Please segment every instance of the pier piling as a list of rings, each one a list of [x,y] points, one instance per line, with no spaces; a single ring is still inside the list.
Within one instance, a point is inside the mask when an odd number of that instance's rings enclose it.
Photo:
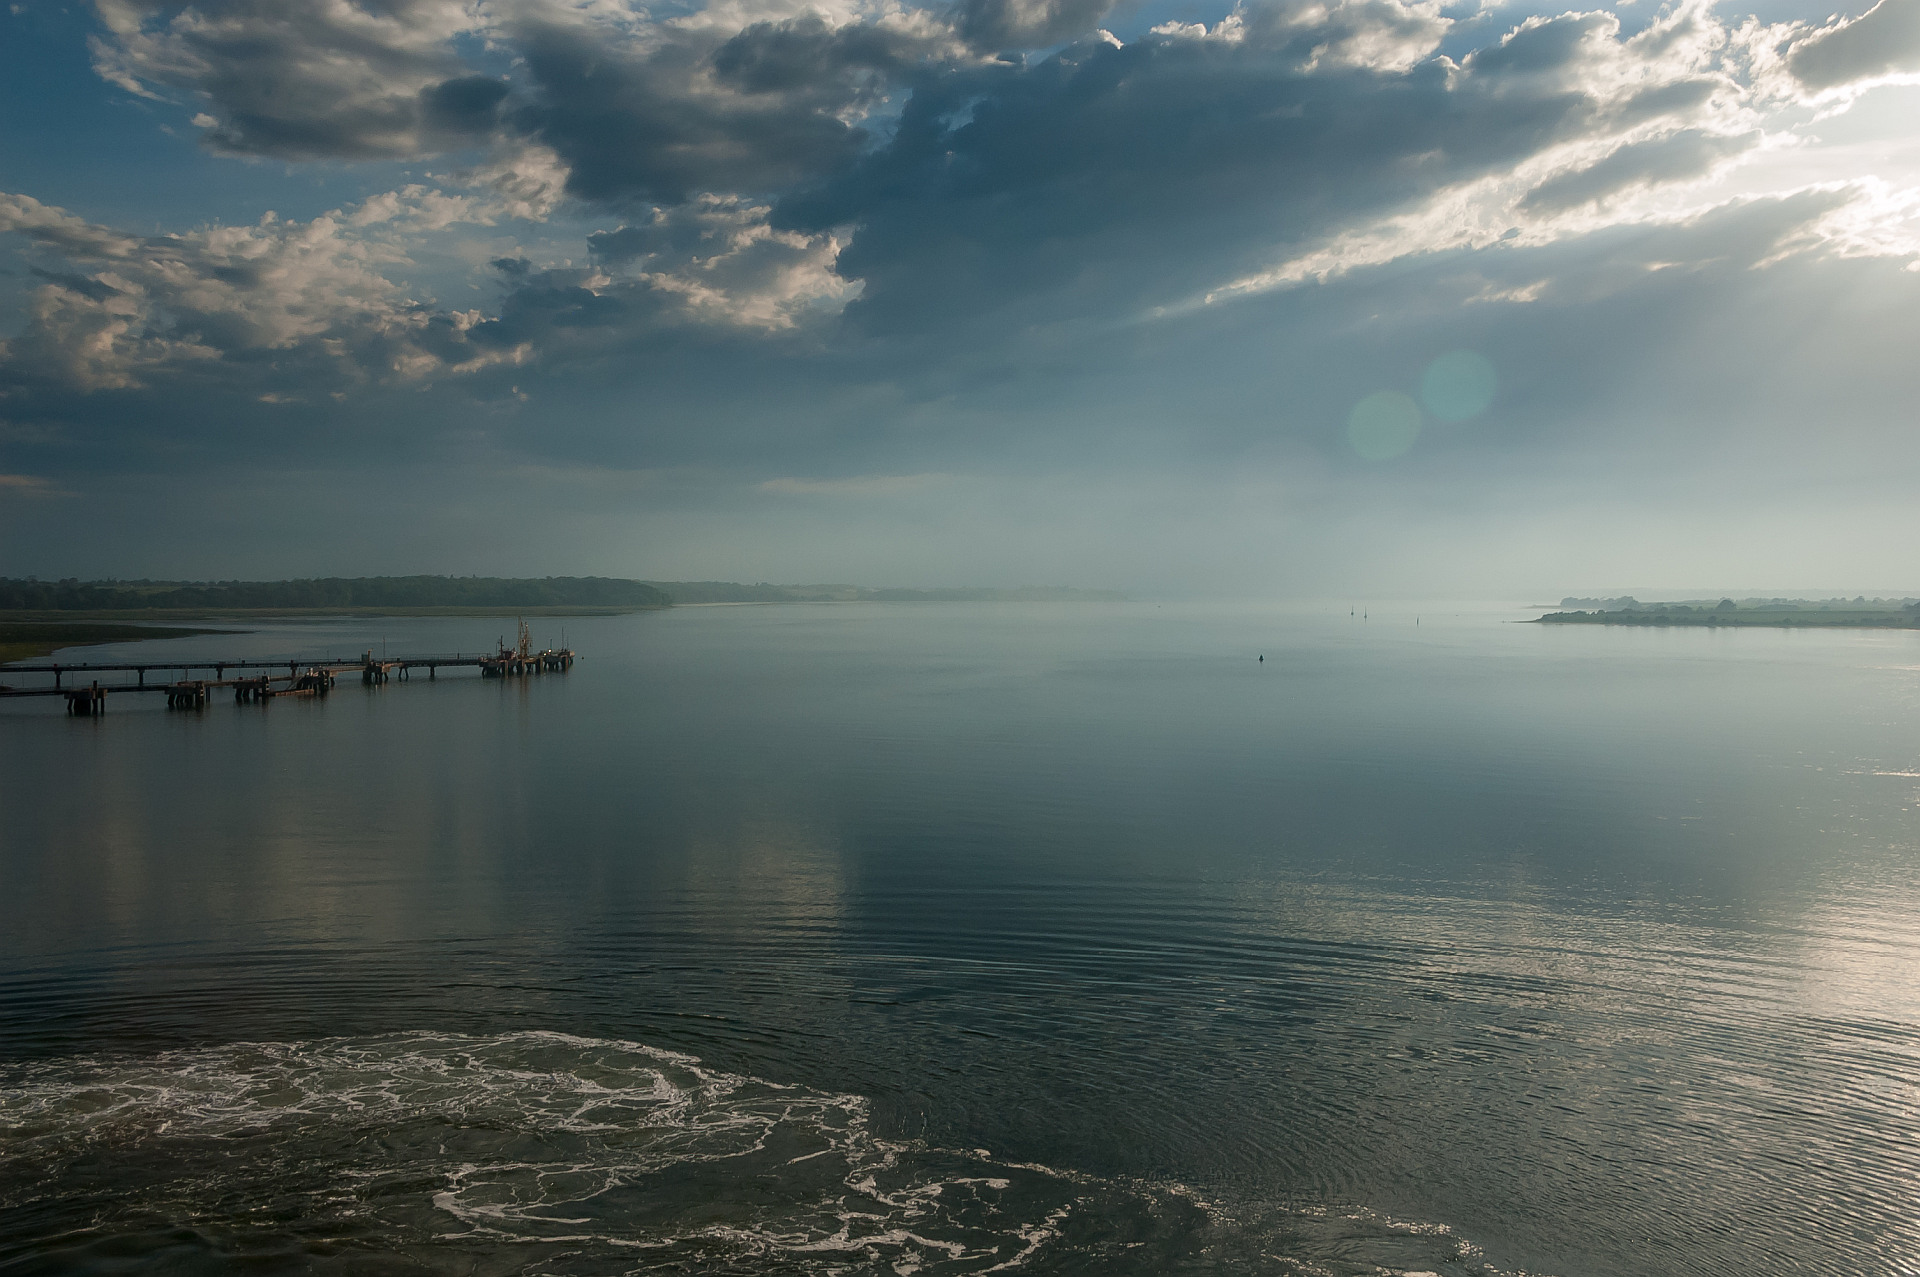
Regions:
[[[17,663],[6,667],[8,673],[51,675],[51,686],[0,688],[0,699],[27,696],[64,696],[68,715],[91,717],[103,714],[107,692],[163,691],[168,709],[205,710],[214,688],[232,688],[236,704],[263,704],[278,696],[324,696],[335,687],[337,676],[358,670],[366,687],[380,686],[396,678],[409,682],[414,668],[426,667],[429,679],[436,679],[440,667],[477,669],[484,678],[522,677],[570,670],[576,655],[571,648],[534,650],[524,623],[515,647],[503,643],[493,655],[443,654],[414,657],[377,657],[371,648],[355,660],[312,663],[299,661],[235,659],[164,663],[39,664]],[[137,675],[135,681],[102,686],[97,680],[77,688],[66,676],[113,670]],[[227,670],[260,670],[227,678]],[[147,673],[158,672],[160,677],[149,683]],[[197,670],[203,677],[190,677]]]

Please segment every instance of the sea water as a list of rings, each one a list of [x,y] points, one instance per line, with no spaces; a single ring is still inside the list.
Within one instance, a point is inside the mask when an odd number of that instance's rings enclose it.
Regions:
[[[464,672],[301,700],[169,712],[158,694],[113,696],[102,718],[66,719],[54,700],[0,705],[0,1272],[684,1273],[1891,1274],[1920,1270],[1920,646],[1913,633],[1548,628],[1496,605],[1270,607],[1131,604],[723,606],[535,622],[536,639],[581,650],[572,672],[493,682]],[[67,660],[476,650],[495,641],[500,621],[433,618],[258,623],[251,632],[64,653]]]

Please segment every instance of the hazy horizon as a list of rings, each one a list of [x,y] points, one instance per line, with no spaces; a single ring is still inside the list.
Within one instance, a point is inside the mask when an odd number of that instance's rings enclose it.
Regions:
[[[1500,604],[1526,609],[1558,607],[1565,599],[1613,599],[1630,597],[1644,603],[1734,600],[1787,600],[1821,602],[1840,600],[1894,601],[1920,599],[1920,589],[1865,588],[1838,589],[1827,586],[1767,588],[1722,588],[1703,586],[1517,590],[1483,592],[1297,593],[1130,589],[1124,586],[1062,580],[1014,579],[1003,582],[968,580],[860,580],[826,577],[809,580],[777,580],[761,576],[672,578],[649,573],[547,573],[533,573],[529,579],[598,576],[662,586],[691,584],[794,589],[848,588],[916,591],[1058,589],[1090,593],[1120,593],[1127,602],[1238,603],[1263,602],[1304,607],[1327,607],[1366,603],[1381,607],[1435,603]],[[34,578],[45,584],[76,580],[80,584],[147,581],[194,585],[310,579],[410,576],[494,576],[498,573],[317,572],[304,577],[186,575],[141,577],[123,573],[90,577],[22,574],[14,579]]]

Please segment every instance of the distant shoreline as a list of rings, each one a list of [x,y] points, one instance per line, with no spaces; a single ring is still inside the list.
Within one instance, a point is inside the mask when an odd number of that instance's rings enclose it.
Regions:
[[[897,587],[744,585],[724,582],[645,582],[598,578],[550,578],[523,581],[468,578],[372,578],[291,582],[204,584],[176,582],[41,582],[0,580],[18,603],[30,599],[56,605],[0,607],[0,664],[36,659],[64,647],[219,633],[224,631],[153,623],[297,621],[324,618],[468,618],[472,619],[602,617],[679,607],[753,606],[800,603],[1001,602],[1117,602],[1127,598],[1117,592],[1059,587],[910,589]],[[619,601],[515,603],[495,599],[463,603],[404,603],[356,602],[311,606],[270,602],[272,596],[290,597],[305,589],[355,592],[368,586],[390,595],[463,589],[493,592],[515,587],[548,591],[628,595]],[[268,597],[255,606],[220,606],[206,598],[222,595]],[[136,599],[155,596],[176,601],[170,606],[129,606]]]
[[[412,576],[408,577],[313,578],[272,581],[41,580],[0,578],[0,620],[113,619],[165,620],[323,616],[536,617],[617,615],[678,605],[789,602],[1119,602],[1127,599],[1120,592],[1061,586],[906,588],[832,584],[782,585],[711,581],[650,582],[633,579],[593,577],[520,578]]]
[[[1651,628],[1808,628],[1831,629],[1920,629],[1920,615],[1903,612],[1846,612],[1819,610],[1774,611],[1708,610],[1687,612],[1610,611],[1549,613],[1527,623],[1558,625],[1592,625]]]

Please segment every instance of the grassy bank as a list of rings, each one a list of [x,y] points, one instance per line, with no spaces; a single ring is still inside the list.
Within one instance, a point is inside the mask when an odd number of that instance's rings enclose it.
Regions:
[[[63,617],[52,621],[0,619],[0,663],[20,662],[45,657],[58,650],[69,647],[230,632],[196,628],[94,623]]]

